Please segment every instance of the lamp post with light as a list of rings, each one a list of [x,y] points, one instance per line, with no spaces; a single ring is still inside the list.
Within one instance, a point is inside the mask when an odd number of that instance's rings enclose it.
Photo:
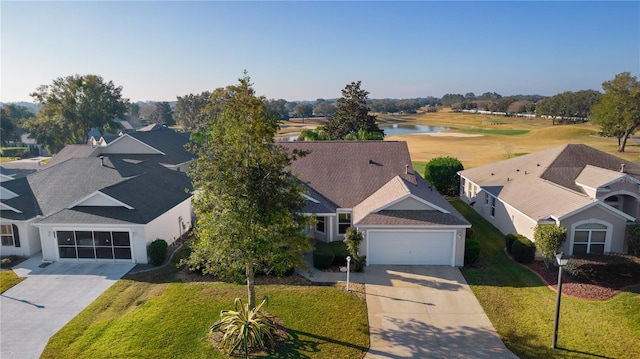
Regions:
[[[563,268],[568,262],[568,258],[562,258],[563,252],[556,254],[556,259],[558,266],[559,264],[558,281],[557,290],[556,305],[553,336],[552,343],[552,348],[557,348],[557,339],[559,320],[559,314],[561,300],[562,282],[562,278]]]

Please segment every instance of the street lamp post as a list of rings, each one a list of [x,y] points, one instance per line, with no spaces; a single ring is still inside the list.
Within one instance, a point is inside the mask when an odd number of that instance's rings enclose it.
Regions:
[[[567,264],[568,260],[562,258],[563,252],[556,254],[556,261],[559,266],[558,279],[557,291],[556,304],[554,325],[554,329],[552,341],[552,348],[557,348],[557,339],[559,320],[559,314],[561,299],[562,283],[562,279],[563,267]]]

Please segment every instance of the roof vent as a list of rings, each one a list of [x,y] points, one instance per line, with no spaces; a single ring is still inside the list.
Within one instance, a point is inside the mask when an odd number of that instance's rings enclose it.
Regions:
[[[521,170],[517,169],[516,168],[516,172],[519,172]]]
[[[409,174],[409,164],[406,164],[405,167],[405,174]]]
[[[620,167],[620,171],[621,173],[625,173],[625,165],[623,162]]]
[[[100,155],[102,156],[99,157],[101,162],[101,166],[104,166],[104,156]]]

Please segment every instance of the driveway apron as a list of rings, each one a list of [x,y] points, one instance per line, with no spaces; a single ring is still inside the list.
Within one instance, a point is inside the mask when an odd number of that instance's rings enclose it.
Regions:
[[[0,358],[39,358],[50,337],[65,325],[121,277],[134,267],[133,263],[67,263],[55,262],[43,268],[38,267],[39,261],[37,257],[29,260],[26,264],[15,270],[20,276],[27,276],[27,279],[0,295]]]
[[[517,358],[504,345],[458,268],[441,266],[369,266],[365,269],[366,297],[371,340],[370,351],[366,354],[365,359],[392,358]]]

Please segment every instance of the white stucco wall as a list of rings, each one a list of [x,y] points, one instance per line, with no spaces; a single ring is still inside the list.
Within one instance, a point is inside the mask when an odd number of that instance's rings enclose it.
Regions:
[[[157,239],[162,239],[166,240],[168,244],[172,244],[177,239],[191,228],[191,198],[189,198],[184,201],[147,224],[144,231],[145,240],[147,245]],[[183,228],[180,224],[179,220],[180,216],[186,228]]]
[[[0,246],[0,254],[4,256],[7,255],[14,255],[28,257],[41,251],[39,233],[36,227],[32,226],[31,221],[14,221],[2,220],[1,224],[15,224],[18,229],[20,243],[21,247],[9,246]]]

